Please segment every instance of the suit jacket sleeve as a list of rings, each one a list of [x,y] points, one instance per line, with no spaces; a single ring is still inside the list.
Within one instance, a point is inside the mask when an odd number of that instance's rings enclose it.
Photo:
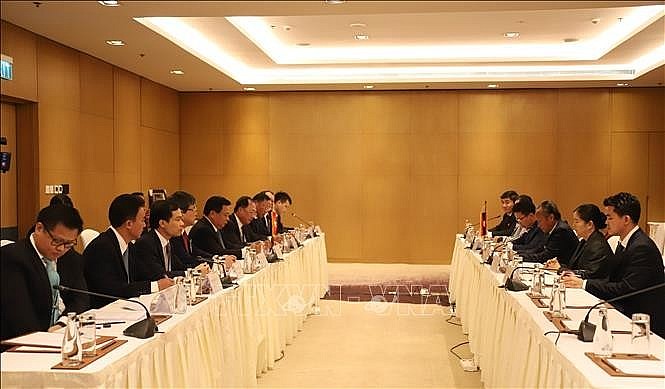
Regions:
[[[590,239],[587,243],[581,254],[579,261],[579,268],[586,271],[584,276],[588,279],[600,279],[608,277],[611,269],[614,258],[610,248],[604,237],[601,236],[600,239]]]
[[[177,257],[177,263],[172,263],[172,268],[179,270],[185,270],[188,268],[193,268],[202,262],[198,261],[193,253],[192,255],[186,250],[182,236],[177,236],[170,240],[172,251],[174,258]],[[211,255],[207,255],[205,254],[197,254],[203,257],[208,257]],[[193,244],[191,249],[194,249]],[[191,246],[191,239],[190,244]]]
[[[77,289],[88,290],[84,274],[84,257],[72,248],[57,261],[57,269],[60,276],[60,281],[61,285],[68,286]],[[66,308],[66,312],[75,312],[78,314],[85,312],[90,308],[90,296],[85,294],[66,291],[61,291],[60,293]]]
[[[151,231],[137,240],[134,246],[133,256],[135,268],[135,274],[131,279],[138,281],[156,281],[163,278],[166,274],[165,267],[163,263],[163,257],[161,245],[155,231]]]
[[[619,266],[624,265],[626,270],[625,274],[619,280],[595,279],[588,279],[586,285],[586,290],[600,299],[607,299],[626,294],[632,292],[650,285],[649,281],[653,278],[652,273],[658,270],[652,265],[651,254],[648,246],[644,245],[638,245],[631,250],[630,257],[621,254],[620,262],[630,261],[630,263],[617,264]],[[662,266],[660,270],[662,274]]]
[[[227,249],[234,249],[236,250],[241,249],[245,246],[240,239],[240,231],[234,217],[231,217],[225,226],[221,230],[222,234],[222,238]]]
[[[90,291],[113,295],[126,298],[137,297],[142,294],[149,294],[151,290],[149,281],[142,281],[128,282],[120,254],[118,244],[112,231],[110,230],[101,234],[87,246],[83,254],[85,261],[84,271],[87,283]],[[91,301],[96,301],[93,306],[98,307],[111,301],[107,300],[91,299]]]
[[[538,262],[543,263],[548,260],[557,257],[559,262],[563,264],[567,264],[574,249],[575,249],[577,242],[576,238],[572,237],[568,234],[569,230],[561,228],[556,228],[551,234],[545,245],[538,249],[539,248],[522,254],[524,262]]]
[[[203,220],[199,220],[190,232],[190,238],[194,252],[203,252],[205,257],[209,257],[213,255],[233,255],[238,258],[242,258],[242,254],[241,250],[235,249],[226,249],[222,247],[218,237],[214,230]]]

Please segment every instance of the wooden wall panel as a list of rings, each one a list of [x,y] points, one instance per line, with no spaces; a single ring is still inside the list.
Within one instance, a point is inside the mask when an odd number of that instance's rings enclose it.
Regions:
[[[114,170],[117,174],[118,186],[116,192],[120,193],[128,190],[129,182],[136,182],[131,192],[141,189],[140,188],[140,78],[128,72],[116,69],[114,73],[114,133],[113,147],[114,153]]]
[[[221,127],[224,132],[229,133],[258,134],[268,134],[269,106],[269,99],[267,95],[255,93],[245,94],[227,93],[229,94],[221,94],[221,100],[216,108],[217,112],[221,111],[222,120]],[[218,118],[221,115],[211,115]],[[267,143],[267,137],[263,140]]]
[[[600,131],[601,132],[609,132],[611,116],[608,113],[610,109],[610,94],[608,89],[577,89],[567,90],[563,89],[558,91],[558,129],[567,131],[584,132]]]
[[[204,132],[217,132],[222,130],[222,121],[226,115],[219,114],[224,101],[223,94],[219,93],[182,93],[179,95],[180,113],[180,128],[181,132],[195,133]]]
[[[169,131],[173,133],[178,133],[180,124],[179,119],[179,96],[176,91],[141,77],[140,86],[141,84],[141,126]]]
[[[0,80],[2,93],[1,94],[31,101],[37,101],[37,40],[35,35],[17,26],[2,20],[0,24],[0,36],[2,49],[2,53],[13,57],[13,80],[6,80],[4,79]]]
[[[38,93],[39,103],[52,105],[63,108],[79,111],[80,107],[79,53],[73,50],[41,37],[37,39],[38,61]]]
[[[609,161],[607,157],[610,152],[610,135],[608,131],[602,132],[596,131],[590,132],[562,130],[557,133],[556,144],[555,162],[556,172],[560,175],[577,175],[582,174],[605,175],[610,168]]]
[[[648,221],[665,221],[665,132],[649,133],[649,162],[648,175],[649,179],[648,186],[649,199],[648,212]]]
[[[1,146],[0,150],[4,152],[10,152],[12,156],[11,166],[9,172],[0,173],[0,195],[2,200],[0,206],[0,227],[18,227],[18,214],[17,210],[18,206],[17,199],[18,190],[17,183],[17,165],[16,161],[17,155],[16,107],[12,104],[2,103],[0,115],[1,123],[0,130],[0,135],[6,138],[8,144]]]
[[[613,131],[665,131],[665,109],[663,109],[665,101],[665,88],[643,88],[635,89],[630,88],[626,89],[614,89],[612,93],[612,105],[611,114]]]
[[[63,108],[51,103],[40,103],[39,108],[39,139],[41,160],[40,161],[40,169],[73,170],[78,169],[81,163],[80,112],[76,110]]]
[[[178,190],[180,185],[179,148],[179,134],[168,131],[160,130],[149,127],[141,127],[140,146],[141,190],[146,193],[148,188],[163,188],[169,193]]]
[[[220,132],[180,132],[180,146],[181,176],[198,175],[222,175],[222,153],[226,139]]]
[[[85,54],[79,54],[81,112],[99,116],[109,119],[113,119],[114,115],[114,83],[113,66],[95,58]]]

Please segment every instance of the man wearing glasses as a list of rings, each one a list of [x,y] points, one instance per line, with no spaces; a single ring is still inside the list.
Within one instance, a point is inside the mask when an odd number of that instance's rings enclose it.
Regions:
[[[1,288],[1,336],[3,340],[36,331],[44,331],[57,328],[56,324],[60,316],[67,311],[58,292],[52,288],[60,284],[60,278],[57,272],[56,261],[76,244],[83,225],[79,212],[74,208],[59,204],[48,206],[39,212],[34,232],[27,238],[0,248]]]

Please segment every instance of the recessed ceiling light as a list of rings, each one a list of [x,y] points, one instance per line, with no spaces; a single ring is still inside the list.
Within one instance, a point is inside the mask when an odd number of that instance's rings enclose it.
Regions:
[[[325,3],[330,5],[334,5],[341,4],[345,3],[345,0],[325,0]]]
[[[256,91],[256,88],[252,87],[244,87],[243,90],[246,91]]]
[[[172,69],[174,70],[170,70],[170,74],[179,75],[183,75],[184,73],[184,71],[180,69]]]
[[[631,85],[628,83],[617,83],[616,85],[620,87],[626,87]]]
[[[571,43],[576,42],[580,39],[574,38],[566,38],[562,41],[566,43]]]
[[[104,6],[111,7],[116,7],[120,5],[120,2],[116,0],[111,0],[109,1],[98,1],[98,3]]]
[[[357,40],[368,40],[369,38],[369,36],[365,34],[355,34],[354,37]]]
[[[112,46],[124,46],[125,44],[125,42],[121,40],[107,40],[106,43]]]
[[[374,87],[374,85],[364,85],[363,88],[366,89],[373,89]]]
[[[591,19],[591,23],[593,24],[597,24],[602,20],[599,18],[593,18],[595,19]]]
[[[497,84],[488,84],[487,87],[490,88],[497,88],[500,86]]]
[[[366,24],[364,23],[351,23],[349,26],[352,28],[362,28],[366,27]]]
[[[518,32],[507,32],[503,34],[504,37],[509,38],[515,38],[519,37],[520,33]]]
[[[310,46],[310,43],[306,42],[302,42],[300,43],[296,43],[297,46],[304,47]]]

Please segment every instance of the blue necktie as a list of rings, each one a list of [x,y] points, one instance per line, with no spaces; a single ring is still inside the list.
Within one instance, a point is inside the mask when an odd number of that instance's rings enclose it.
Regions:
[[[51,260],[45,259],[47,274],[51,288],[52,296],[51,316],[51,320],[50,325],[54,325],[60,315],[58,305],[58,301],[59,291],[52,288],[55,286],[59,286],[60,278],[56,266],[56,262]]]

